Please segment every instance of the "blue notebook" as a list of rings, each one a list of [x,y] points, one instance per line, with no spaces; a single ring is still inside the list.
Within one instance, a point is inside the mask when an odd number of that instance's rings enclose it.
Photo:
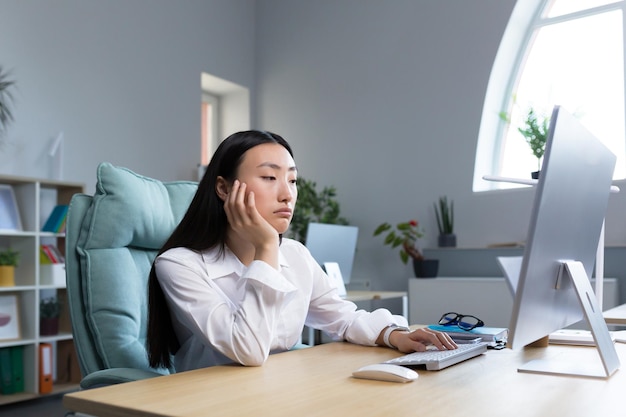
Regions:
[[[457,326],[429,325],[428,328],[434,330],[447,333],[452,333],[471,334],[482,338],[483,341],[490,343],[502,343],[506,342],[508,335],[508,328],[482,327],[478,327],[469,331],[461,329]]]

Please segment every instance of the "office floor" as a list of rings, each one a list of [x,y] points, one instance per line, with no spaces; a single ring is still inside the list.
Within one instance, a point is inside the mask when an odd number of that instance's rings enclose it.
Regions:
[[[62,394],[53,396],[4,405],[0,406],[0,417],[65,417],[69,410],[63,407],[62,402]]]

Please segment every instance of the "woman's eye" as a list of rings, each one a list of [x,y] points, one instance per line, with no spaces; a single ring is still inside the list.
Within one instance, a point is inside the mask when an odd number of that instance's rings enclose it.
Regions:
[[[269,180],[272,181],[276,179],[276,177],[272,176],[262,176],[261,178],[265,180]]]
[[[295,184],[297,184],[298,180],[297,182],[297,179],[294,179],[290,180],[290,183]]]

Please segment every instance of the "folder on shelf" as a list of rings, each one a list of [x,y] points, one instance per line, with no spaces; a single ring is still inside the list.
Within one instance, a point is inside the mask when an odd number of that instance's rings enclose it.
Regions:
[[[11,352],[9,346],[4,348],[0,348],[0,394],[14,394],[13,380],[12,361],[11,356]]]
[[[43,394],[52,392],[53,385],[52,366],[52,345],[48,343],[41,343],[39,346],[39,392]]]
[[[42,244],[40,247],[40,263],[45,264],[51,264],[64,263],[65,259],[59,248],[54,245],[50,244]]]
[[[64,225],[68,209],[68,205],[56,205],[50,215],[43,226],[42,231],[56,233],[60,233]]]
[[[12,374],[13,392],[16,393],[23,392],[25,388],[24,385],[24,374],[23,370],[24,366],[23,361],[23,346],[14,346],[10,348],[11,350],[11,362]]]
[[[48,254],[47,254],[45,249],[44,248],[45,245],[42,244],[40,247],[39,252],[39,256],[40,264],[51,264],[53,263],[52,260]]]

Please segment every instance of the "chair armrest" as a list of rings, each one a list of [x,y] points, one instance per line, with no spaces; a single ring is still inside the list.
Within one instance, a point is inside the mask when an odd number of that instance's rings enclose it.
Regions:
[[[81,380],[80,385],[81,389],[86,389],[128,382],[161,376],[163,376],[163,374],[157,372],[130,368],[113,368],[96,371],[86,376]]]

